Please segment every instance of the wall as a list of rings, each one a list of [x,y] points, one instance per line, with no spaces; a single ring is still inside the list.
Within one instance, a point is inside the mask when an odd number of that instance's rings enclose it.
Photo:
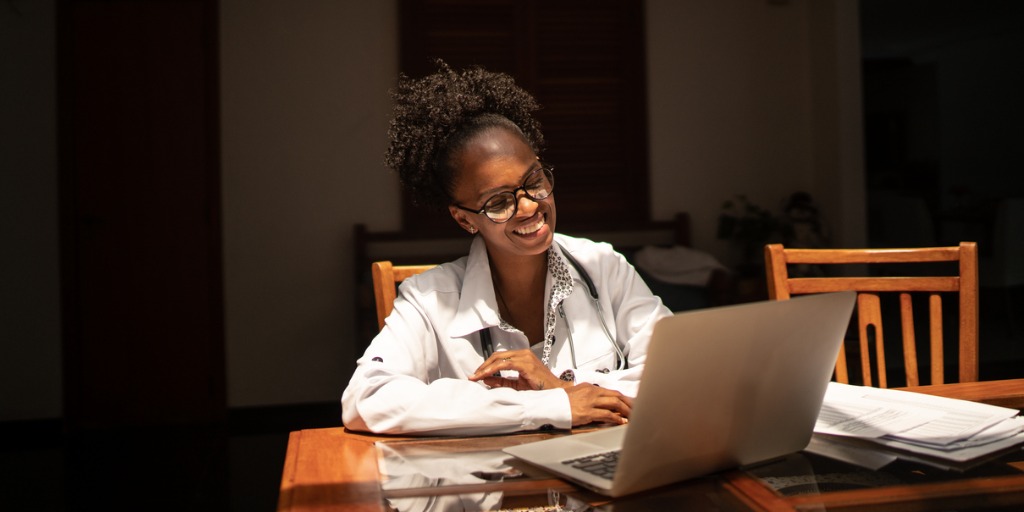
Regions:
[[[266,0],[222,0],[221,7],[222,148],[224,243],[229,406],[242,406],[327,401],[339,398],[354,362],[348,339],[353,331],[353,317],[350,236],[353,223],[366,222],[372,229],[398,228],[398,182],[382,165],[390,101],[388,91],[397,76],[397,15],[394,1],[370,2],[322,0],[298,2]]]
[[[727,261],[735,257],[725,243],[715,238],[716,219],[724,201],[742,193],[762,207],[776,211],[790,193],[801,190],[811,193],[823,206],[825,218],[838,230],[837,241],[858,241],[864,228],[863,208],[862,166],[859,155],[859,85],[858,65],[856,6],[841,6],[835,2],[775,2],[647,0],[647,28],[652,215],[656,218],[668,218],[678,210],[690,211],[694,223],[694,246],[712,252]],[[840,33],[838,23],[846,24]]]
[[[230,407],[336,401],[352,368],[351,227],[360,221],[377,230],[399,227],[398,182],[381,164],[390,105],[388,93],[397,73],[396,0],[378,2],[221,0],[220,13],[224,259],[229,396]],[[774,207],[790,192],[803,188],[828,201],[825,213],[848,239],[863,229],[863,205],[857,190],[860,170],[855,3],[834,0],[777,2],[737,0],[647,0],[649,110],[653,216],[662,220],[683,209],[693,214],[695,246],[725,256],[725,246],[714,239],[714,222],[723,200],[743,192],[765,206]],[[59,416],[60,412],[60,347],[57,269],[53,9],[51,2],[11,2],[0,7],[0,43],[25,52],[0,52],[0,130],[0,168],[20,171],[0,173],[3,236],[0,340],[6,357],[0,359],[0,390],[20,389],[18,397],[3,395],[0,420]],[[32,219],[23,227],[14,220]]]
[[[856,2],[836,1],[810,1],[810,29],[812,138],[811,143],[813,151],[811,191],[820,202],[824,218],[830,227],[833,245],[840,247],[865,247],[867,242],[866,192],[863,131],[861,61],[858,10]]]
[[[62,397],[57,210],[56,59],[54,0],[5,2],[0,5],[0,238],[0,358],[0,421],[55,417],[62,413]]]

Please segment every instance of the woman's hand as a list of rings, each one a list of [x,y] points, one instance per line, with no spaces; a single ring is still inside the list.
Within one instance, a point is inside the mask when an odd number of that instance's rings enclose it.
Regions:
[[[582,383],[565,389],[570,401],[572,416],[572,426],[579,426],[594,422],[616,424],[627,424],[633,403],[633,399],[614,390],[607,389],[588,383]]]
[[[573,427],[593,423],[626,424],[630,415],[633,399],[617,391],[603,388],[589,383],[574,384],[559,379],[541,362],[530,349],[495,352],[468,379],[474,381],[481,381],[491,387],[507,387],[518,390],[539,390],[557,388],[564,388],[570,401]],[[494,375],[503,370],[516,370],[519,374],[518,379],[508,379]]]
[[[572,383],[560,380],[541,362],[531,350],[527,349],[495,352],[468,378],[472,381],[480,381],[491,387],[507,387],[519,390],[539,390],[570,387]],[[509,379],[497,376],[498,372],[505,370],[516,370],[519,375],[518,379]]]

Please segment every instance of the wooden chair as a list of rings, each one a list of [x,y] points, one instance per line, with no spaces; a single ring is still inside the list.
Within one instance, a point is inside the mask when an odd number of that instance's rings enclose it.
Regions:
[[[437,265],[407,265],[395,266],[389,261],[378,261],[371,264],[378,323],[378,328],[382,329],[385,324],[385,320],[392,311],[397,292],[396,288],[398,284],[410,277],[435,267]]]
[[[893,249],[807,249],[785,248],[780,244],[769,244],[764,248],[769,299],[783,300],[795,295],[849,290],[858,291],[857,308],[860,358],[864,385],[873,386],[870,350],[874,348],[878,387],[887,387],[883,330],[879,294],[889,292],[899,295],[904,360],[907,387],[919,385],[911,293],[915,292],[928,294],[929,311],[931,384],[943,384],[943,341],[941,292],[957,294],[959,302],[959,382],[974,382],[978,380],[978,262],[977,247],[974,242],[963,242],[957,247],[944,247]],[[955,275],[920,277],[791,277],[787,265],[885,264],[955,262],[959,265]],[[849,384],[844,346],[836,363],[836,381]]]

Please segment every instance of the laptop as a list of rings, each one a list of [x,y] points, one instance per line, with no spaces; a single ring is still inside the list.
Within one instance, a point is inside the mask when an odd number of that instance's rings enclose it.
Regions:
[[[809,442],[855,302],[855,292],[840,292],[690,311],[664,318],[656,324],[651,338],[644,371],[628,424],[507,447],[504,452],[604,495],[616,497],[723,470],[767,461],[804,449]]]

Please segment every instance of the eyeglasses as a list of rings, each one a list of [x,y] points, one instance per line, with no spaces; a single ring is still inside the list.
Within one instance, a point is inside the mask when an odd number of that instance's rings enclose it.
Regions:
[[[553,168],[545,166],[531,172],[525,179],[521,186],[510,191],[501,192],[487,199],[480,210],[468,208],[457,204],[453,206],[469,212],[486,215],[491,221],[499,224],[507,222],[516,215],[518,208],[518,191],[522,190],[526,197],[535,202],[548,198],[552,192],[554,183]]]

